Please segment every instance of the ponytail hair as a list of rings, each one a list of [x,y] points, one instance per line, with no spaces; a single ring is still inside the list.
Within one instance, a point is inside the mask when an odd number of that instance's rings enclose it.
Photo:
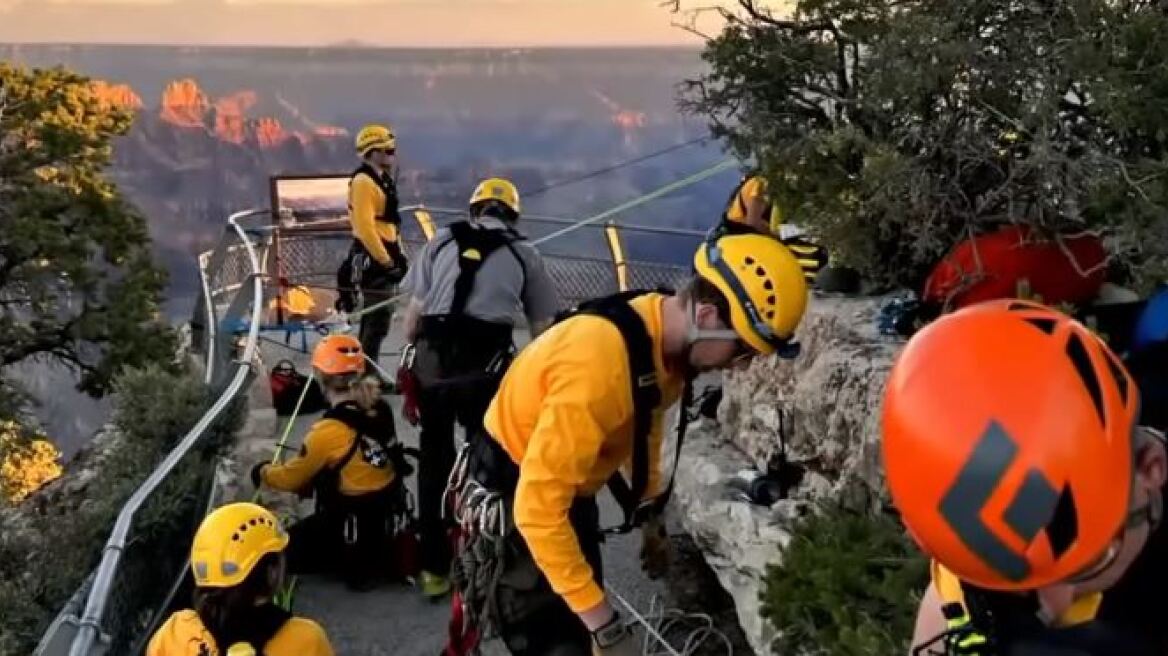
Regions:
[[[265,600],[270,601],[275,594],[282,554],[270,553],[263,556],[242,583],[231,587],[196,587],[193,597],[193,606],[201,622],[215,640],[223,654],[230,645],[240,641],[249,634],[249,630],[256,624]]]

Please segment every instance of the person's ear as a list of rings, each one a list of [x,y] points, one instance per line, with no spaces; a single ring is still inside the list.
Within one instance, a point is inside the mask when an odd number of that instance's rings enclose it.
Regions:
[[[1153,490],[1160,490],[1168,479],[1168,452],[1157,442],[1153,441],[1142,448],[1136,458],[1136,474],[1144,485]]]
[[[717,316],[717,311],[714,305],[707,303],[698,303],[696,306],[696,318],[699,328],[708,329],[712,329],[716,328]]]

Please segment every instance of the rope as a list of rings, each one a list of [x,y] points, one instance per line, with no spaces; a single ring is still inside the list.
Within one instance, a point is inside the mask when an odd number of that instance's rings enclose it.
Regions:
[[[642,655],[647,656],[694,656],[698,651],[712,636],[724,645],[728,656],[733,656],[734,651],[732,643],[727,635],[715,627],[712,617],[703,613],[687,613],[678,609],[667,608],[656,593],[651,599],[648,613],[643,615],[628,601],[609,586],[606,591],[620,603],[632,618],[646,630],[642,646]],[[680,647],[675,647],[667,636],[687,629]],[[696,628],[688,628],[693,623],[699,624]]]
[[[580,182],[667,154],[697,144],[706,142],[712,139],[711,134],[684,142],[638,157],[618,162],[618,163],[577,176],[554,182],[530,192],[524,193],[524,198],[530,198],[554,189]]]
[[[737,162],[731,158],[689,176],[659,188],[652,192],[640,196],[608,210],[575,222],[559,230],[529,242],[532,246],[536,246],[591,224],[599,222],[618,214],[656,199],[677,190],[696,183],[736,166]],[[346,322],[387,306],[396,305],[408,297],[409,293],[403,293],[348,314],[344,318]]]

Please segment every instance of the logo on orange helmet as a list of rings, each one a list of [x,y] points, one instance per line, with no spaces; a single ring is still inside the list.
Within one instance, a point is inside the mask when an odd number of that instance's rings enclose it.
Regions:
[[[1071,579],[1099,561],[1126,524],[1133,473],[1133,437],[1138,409],[1138,389],[1117,356],[1082,324],[1052,309],[1030,302],[1003,300],[978,304],[938,319],[912,337],[896,361],[886,385],[882,417],[882,450],[888,486],[906,527],[923,550],[963,580],[989,589],[1028,590]]]

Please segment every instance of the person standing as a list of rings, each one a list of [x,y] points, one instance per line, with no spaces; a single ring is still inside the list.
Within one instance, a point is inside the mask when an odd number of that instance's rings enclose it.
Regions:
[[[559,306],[558,294],[539,254],[516,229],[521,210],[518,191],[508,179],[492,178],[481,181],[469,200],[469,220],[456,222],[439,231],[420,253],[404,285],[412,297],[405,319],[406,339],[414,348],[412,372],[417,381],[420,420],[419,509],[422,549],[422,593],[431,598],[441,597],[449,590],[448,576],[452,555],[442,512],[443,493],[455,459],[454,424],[458,421],[470,435],[481,430],[482,419],[512,356],[515,318],[523,312],[533,338],[549,325]]]
[[[366,125],[357,135],[354,146],[362,162],[350,177],[348,205],[353,242],[337,273],[337,284],[340,291],[337,303],[338,310],[349,312],[383,303],[396,294],[396,287],[408,271],[408,263],[400,244],[401,217],[398,211],[399,199],[392,173],[396,155],[396,136],[391,128],[381,125]],[[377,362],[383,340],[388,334],[394,308],[388,304],[360,315],[359,337],[363,351]]]

